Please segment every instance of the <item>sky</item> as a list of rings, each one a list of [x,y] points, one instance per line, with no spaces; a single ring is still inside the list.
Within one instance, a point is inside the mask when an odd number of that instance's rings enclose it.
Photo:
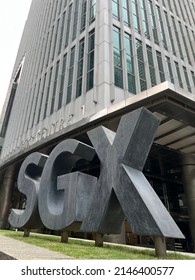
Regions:
[[[0,3],[0,114],[2,109],[7,92],[13,69],[21,38],[24,27],[28,14],[30,8],[31,0],[2,0]]]

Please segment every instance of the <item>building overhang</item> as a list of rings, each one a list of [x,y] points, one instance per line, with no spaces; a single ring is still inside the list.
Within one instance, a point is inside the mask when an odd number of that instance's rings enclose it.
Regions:
[[[132,96],[97,113],[80,121],[71,124],[65,128],[35,143],[24,150],[14,154],[4,161],[0,163],[0,169],[4,169],[8,165],[24,159],[29,154],[35,151],[38,151],[45,147],[53,146],[64,139],[76,137],[99,125],[106,125],[113,122],[118,123],[122,115],[141,107],[145,107],[151,111],[155,115],[160,118],[161,122],[154,141],[158,145],[163,146],[171,150],[184,153],[195,153],[195,100],[194,96],[181,90],[174,85],[168,82],[163,83],[136,95]]]
[[[157,104],[154,104],[149,107],[150,110],[161,119],[161,122],[154,141],[160,145],[179,152],[192,154],[195,153],[195,103],[194,96],[178,91],[173,88],[169,86],[165,92],[163,98],[158,100]]]
[[[129,98],[107,109],[107,118],[116,115],[120,116],[128,112],[143,106],[153,112],[153,114],[160,118],[161,121],[154,141],[155,143],[173,150],[178,151],[184,153],[195,153],[195,96],[189,93],[187,93],[178,88],[174,84],[167,82],[163,83],[145,91],[139,94]]]

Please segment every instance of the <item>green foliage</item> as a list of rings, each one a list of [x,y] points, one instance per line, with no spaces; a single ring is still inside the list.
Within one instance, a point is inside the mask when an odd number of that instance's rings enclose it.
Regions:
[[[103,247],[95,247],[93,241],[89,241],[85,240],[69,238],[69,243],[65,244],[60,242],[60,236],[56,236],[41,234],[31,233],[29,238],[23,237],[23,232],[19,231],[7,231],[1,230],[0,234],[31,244],[41,247],[46,248],[53,251],[58,252],[77,259],[121,259],[142,260],[159,259],[155,255],[154,250],[144,250],[133,249],[127,246],[116,245],[105,243]],[[186,256],[175,253],[167,254],[166,259],[182,260],[183,259],[193,259]]]

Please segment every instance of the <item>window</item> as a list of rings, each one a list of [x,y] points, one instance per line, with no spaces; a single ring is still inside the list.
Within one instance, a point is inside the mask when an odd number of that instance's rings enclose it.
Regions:
[[[181,76],[179,66],[180,65],[176,62],[175,61],[175,66],[178,80],[180,87],[183,88],[183,85]]]
[[[63,0],[64,2],[64,9],[67,5],[67,0]]]
[[[34,84],[34,86],[29,90],[30,94],[30,99],[27,106],[27,112],[24,124],[23,131],[25,131],[26,132],[29,126],[30,120],[30,118],[32,114],[32,109],[34,104],[35,90],[36,84]]]
[[[66,34],[65,45],[65,49],[68,45],[69,41],[70,26],[72,14],[72,5],[70,5],[69,8],[68,14],[67,27]]]
[[[42,39],[44,40],[44,47],[42,53],[41,51],[41,56],[40,67],[42,73],[43,69],[44,65],[45,67],[44,62],[46,63],[46,53],[49,40],[49,31],[46,35],[46,38]]]
[[[167,70],[169,78],[169,82],[170,80],[173,84],[174,82],[174,81],[172,69],[170,59],[169,57],[165,57],[166,59]]]
[[[128,87],[128,91],[135,94],[136,92],[135,78],[134,71],[134,65],[132,49],[132,43],[131,36],[129,34],[125,34],[125,41],[126,59],[127,73]]]
[[[152,1],[150,0],[148,2],[149,7],[149,11],[151,24],[153,35],[154,41],[157,45],[158,43],[159,45],[158,36],[157,30],[155,17],[153,8],[152,3]]]
[[[152,49],[150,46],[146,46],[147,50],[147,54],[149,67],[150,78],[152,87],[156,85],[156,80],[155,69],[153,60]]]
[[[115,85],[118,87],[123,88],[123,74],[122,57],[121,42],[120,29],[114,26],[113,29],[113,35],[114,59],[114,67]]]
[[[62,10],[63,0],[60,0],[59,9],[58,10],[58,14],[60,14]]]
[[[179,22],[180,31],[183,41],[184,45],[188,60],[189,64],[191,64],[191,61],[188,49],[187,42],[186,44],[187,38],[185,37],[187,37],[185,33],[185,36],[183,31],[181,22]]]
[[[59,28],[59,24],[60,20],[58,19],[55,32],[53,43],[53,47],[52,60],[54,59],[55,55],[55,53],[57,41],[58,32]]]
[[[191,52],[194,59],[195,61],[195,54],[194,50],[195,48],[193,46],[193,40],[191,40],[190,36],[190,32],[189,34],[190,30],[186,25],[185,27],[186,29],[187,39],[189,43],[191,48]]]
[[[120,19],[119,8],[119,0],[112,0],[112,13],[114,18],[118,20]]]
[[[40,100],[39,107],[38,115],[36,124],[40,121],[41,111],[41,109],[43,98],[45,88],[46,80],[47,73],[45,73],[43,83],[41,92],[40,96],[41,96]]]
[[[176,24],[174,17],[172,17],[172,20],[175,33],[176,38],[179,51],[181,59],[183,59],[183,54],[180,40]]]
[[[87,91],[88,91],[93,88],[94,82],[94,61],[95,49],[94,51],[95,43],[95,30],[92,30],[89,34],[88,44],[88,48],[87,69]]]
[[[194,86],[195,88],[195,74],[192,70],[191,72],[192,78]]]
[[[188,15],[187,18],[188,20],[190,25],[193,26],[194,26],[195,21],[193,9],[189,6],[191,5],[186,5],[186,11]],[[193,4],[192,1],[191,3]]]
[[[55,21],[57,12],[58,1],[60,0],[56,0],[54,3],[53,10],[53,21]]]
[[[66,102],[67,104],[70,103],[72,95],[72,89],[73,77],[74,73],[75,53],[75,48],[74,46],[71,50],[70,64],[69,67],[69,76],[68,83],[67,94],[67,98]]]
[[[51,30],[49,43],[48,44],[48,51],[46,61],[46,68],[48,66],[50,54],[52,42],[54,30],[54,25]]]
[[[130,26],[130,22],[129,9],[129,2],[128,0],[124,0],[122,1],[123,7],[123,18],[125,25]]]
[[[166,37],[165,34],[164,29],[163,22],[161,14],[160,7],[158,6],[156,6],[157,13],[158,19],[160,30],[160,34],[164,48],[167,49]]]
[[[63,58],[63,62],[61,75],[60,80],[60,88],[59,97],[58,104],[58,108],[59,110],[62,106],[63,96],[64,87],[65,77],[66,68],[67,54],[65,54]]]
[[[176,54],[174,43],[174,40],[172,35],[171,26],[170,26],[167,12],[165,12],[165,16],[168,30],[169,34],[169,38],[170,44],[169,44],[174,55]]]
[[[167,0],[168,4],[169,10],[172,11],[171,1],[172,2],[171,0]]]
[[[62,20],[60,32],[59,46],[58,51],[58,53],[59,55],[62,49],[62,44],[64,29],[65,23],[65,19],[66,13],[64,12],[62,16]]]
[[[146,9],[145,4],[145,0],[141,0],[140,3],[141,7],[141,11],[142,23],[144,34],[146,38],[150,38],[148,24]]]
[[[86,24],[86,17],[87,5],[87,1],[85,0],[83,0],[82,5],[81,20],[81,25],[80,32],[84,31]]]
[[[137,60],[138,58],[138,68],[139,72],[140,84],[141,91],[143,91],[147,89],[147,85],[146,78],[145,69],[143,53],[142,46],[142,42],[138,40],[136,40]]]
[[[180,2],[181,1],[178,1],[179,7],[180,5],[180,9],[182,16],[182,17],[185,22],[185,17],[182,5]]]
[[[35,106],[32,120],[30,127],[31,128],[35,122],[35,115],[37,108],[39,93],[41,83],[41,79],[40,78],[37,86],[36,89],[36,97],[34,98],[36,98],[35,102]]]
[[[77,78],[76,93],[76,97],[79,97],[81,95],[82,91],[82,87],[83,73],[83,66],[84,50],[84,39],[82,39],[79,44],[79,54],[78,67]]]
[[[162,60],[161,53],[157,51],[156,53],[157,55],[157,59],[159,71],[160,78],[161,82],[164,82],[165,80],[165,76],[163,66]]]
[[[177,1],[174,0],[173,3],[174,4],[174,8],[178,17],[179,17],[178,6],[177,2],[179,1],[175,0]]]
[[[76,0],[75,7],[74,18],[73,29],[72,36],[72,40],[74,40],[76,38],[77,32],[78,16],[79,4],[79,0]]]
[[[140,32],[139,17],[137,3],[136,1],[138,0],[132,0],[131,3],[132,7],[133,19],[133,24],[135,31],[137,31],[139,34]]]
[[[50,71],[49,76],[48,85],[46,89],[46,94],[45,107],[44,112],[43,119],[45,119],[47,111],[48,102],[50,89],[51,85],[51,80],[53,68],[51,68]]]
[[[184,74],[187,86],[189,92],[191,92],[191,88],[189,80],[187,71],[186,67],[183,67]]]
[[[54,80],[53,91],[51,103],[50,116],[54,111],[55,99],[56,95],[57,85],[58,80],[59,66],[59,60],[56,65],[55,76]]]
[[[96,8],[96,0],[90,0],[90,13],[89,22],[91,23],[95,20]]]

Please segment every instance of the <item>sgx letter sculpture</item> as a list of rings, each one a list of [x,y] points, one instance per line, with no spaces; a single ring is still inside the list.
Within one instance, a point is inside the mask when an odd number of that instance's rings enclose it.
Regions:
[[[157,129],[160,121],[148,110],[141,108],[131,113],[127,114],[122,117],[116,133],[103,127],[99,127],[89,132],[88,134],[91,141],[101,162],[101,172],[88,214],[82,223],[81,230],[103,233],[120,233],[122,223],[125,216],[131,227],[133,232],[139,235],[148,235],[178,238],[183,238],[182,234],[166,209],[145,177],[142,172],[144,166],[154,138]]]
[[[141,235],[147,235],[179,238],[183,238],[183,235],[158,197],[146,179],[142,172],[144,165],[153,142],[154,136],[159,124],[159,120],[148,110],[141,108],[122,117],[116,133],[101,126],[87,133],[94,147],[92,147],[73,139],[65,140],[55,147],[49,157],[35,152],[26,159],[21,168],[18,183],[19,190],[27,195],[27,204],[26,209],[21,212],[17,210],[12,210],[9,219],[10,224],[16,227],[38,227],[38,222],[42,221],[43,225],[52,230],[79,230],[88,232],[105,233],[120,233],[122,224],[126,217],[134,233]],[[80,172],[72,172],[76,164],[81,160],[92,161],[96,151],[101,164],[101,172],[99,178],[94,177]]]

